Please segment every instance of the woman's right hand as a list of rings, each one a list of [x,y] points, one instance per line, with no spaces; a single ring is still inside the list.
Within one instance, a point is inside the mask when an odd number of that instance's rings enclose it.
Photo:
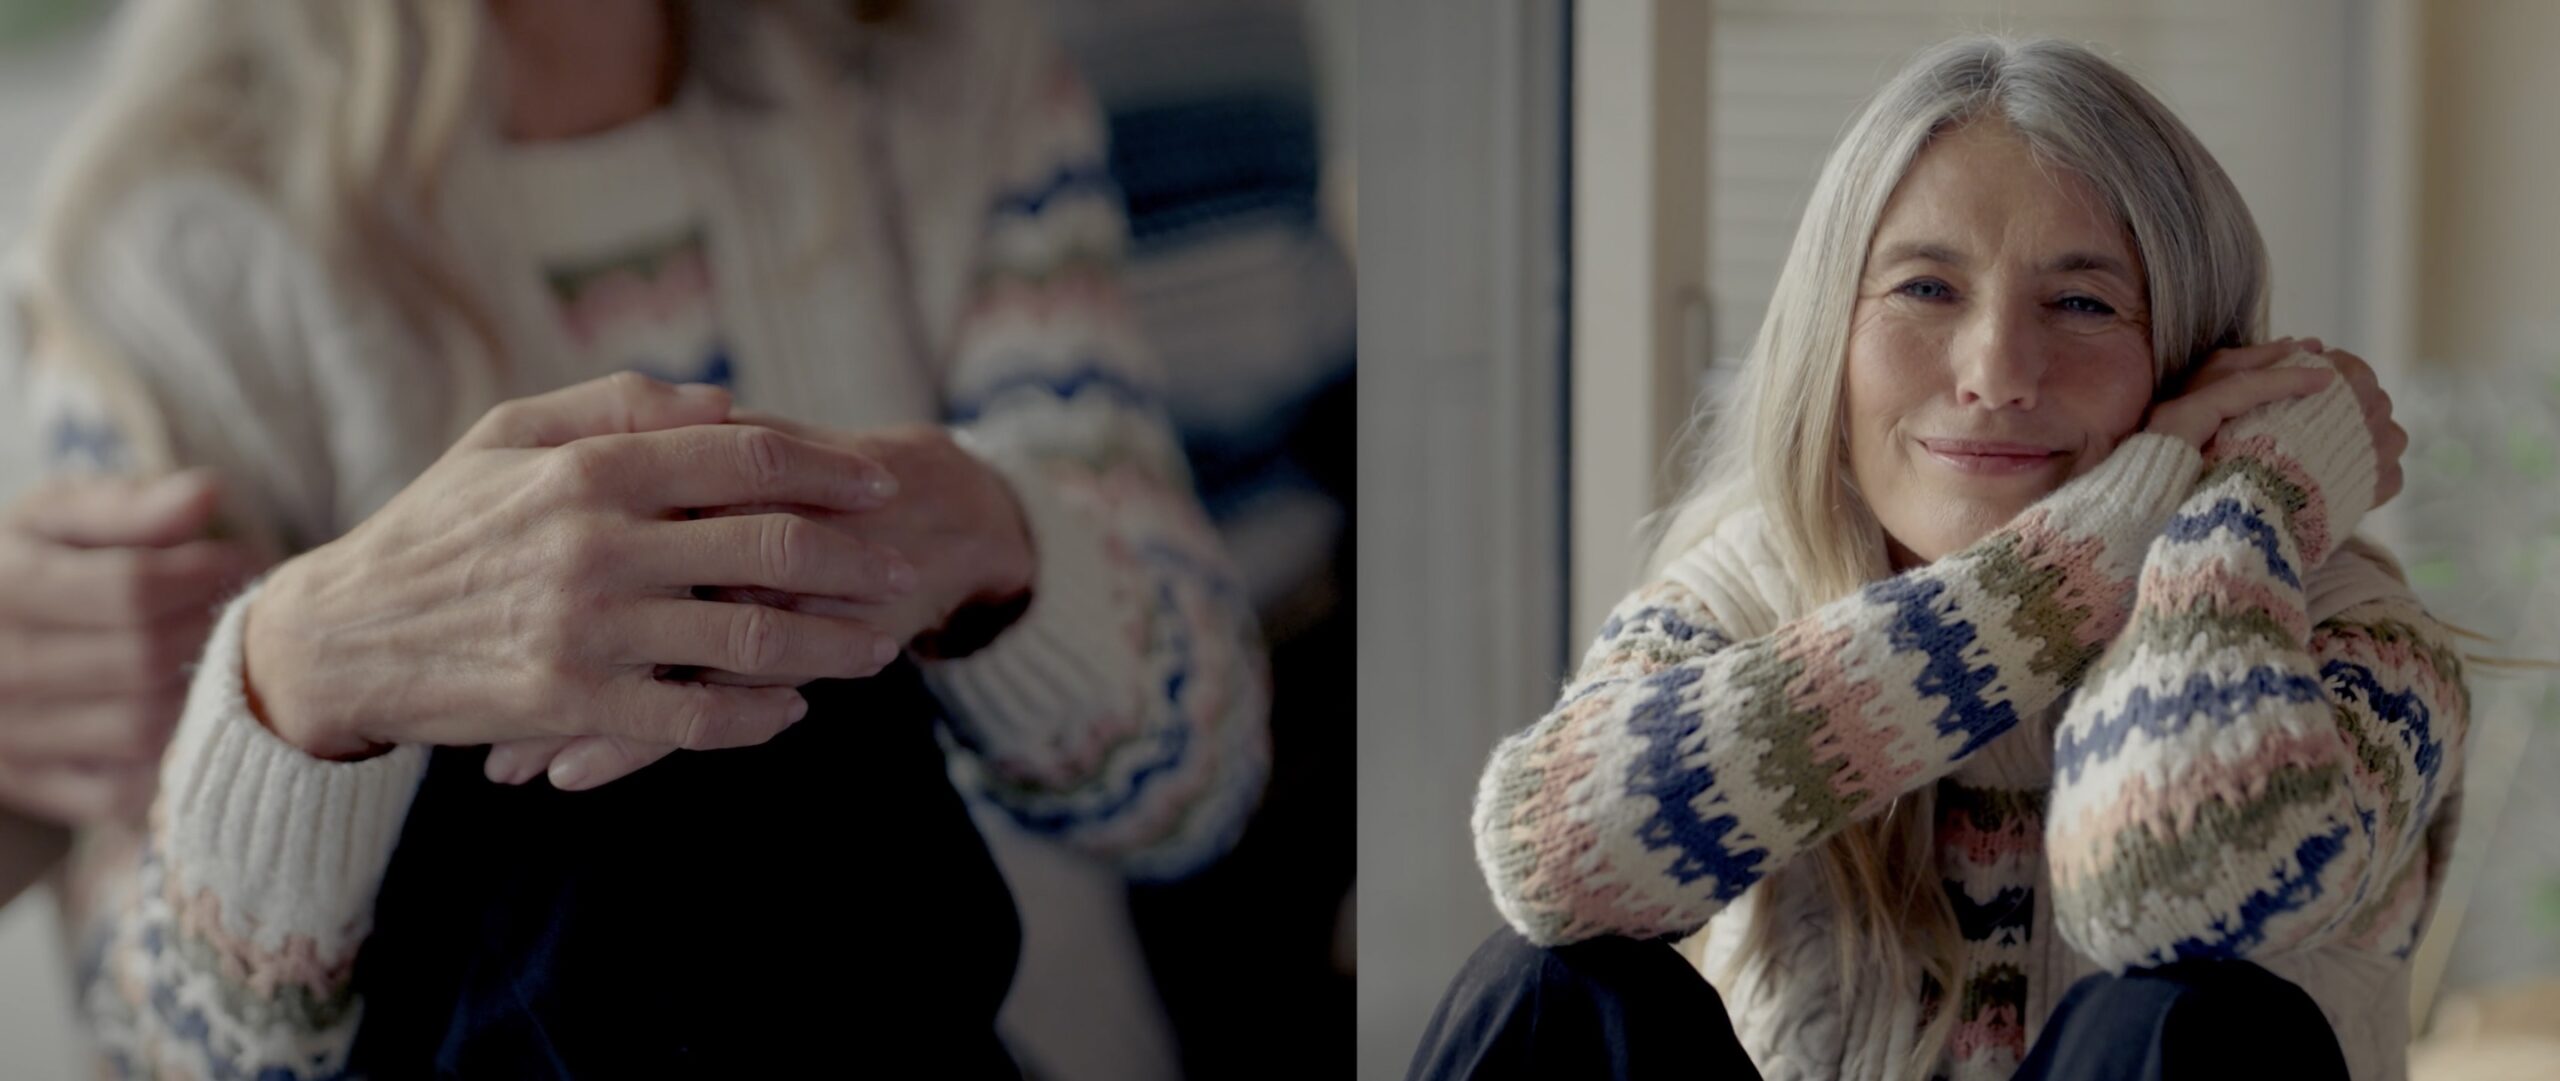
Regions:
[[[625,374],[498,406],[399,495],[343,537],[283,564],[251,601],[243,633],[249,706],[280,737],[315,756],[347,760],[402,743],[469,745],[540,736],[612,735],[700,750],[761,743],[800,718],[808,707],[791,685],[735,686],[659,679],[666,667],[702,668],[785,682],[870,676],[895,658],[900,644],[860,621],[694,597],[696,586],[744,587],[870,602],[893,598],[912,577],[896,555],[789,513],[691,520],[689,509],[759,502],[858,511],[882,504],[895,486],[885,469],[860,455],[756,426],[726,424],[729,396],[713,387],[680,388]]]
[[[2218,350],[2192,370],[2177,396],[2153,404],[2144,431],[2174,435],[2202,451],[2224,423],[2261,405],[2315,393],[2338,377],[2337,371],[2324,367],[2271,368],[2279,361],[2300,352],[2321,353],[2325,346],[2317,339],[2284,338],[2262,344]]]

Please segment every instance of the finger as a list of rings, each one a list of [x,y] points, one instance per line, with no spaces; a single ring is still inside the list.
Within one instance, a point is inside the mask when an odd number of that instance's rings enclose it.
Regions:
[[[625,371],[544,394],[505,402],[490,410],[460,443],[480,447],[555,447],[594,436],[655,431],[694,425],[718,424],[726,419],[732,402],[726,390],[710,384],[670,384]]]
[[[768,428],[811,441],[826,442],[828,434],[826,430],[799,422],[768,411],[743,408],[733,408],[727,423],[751,425]]]
[[[0,580],[9,583],[0,605],[39,624],[76,628],[132,628],[150,625],[183,614],[207,611],[240,589],[263,568],[266,561],[247,546],[233,541],[193,541],[169,547],[74,548],[40,540],[0,544]]]
[[[44,766],[30,768],[0,763],[0,801],[53,821],[74,824],[138,817],[146,810],[156,786],[157,766],[92,767]]]
[[[220,502],[219,476],[210,469],[192,469],[152,479],[99,475],[63,475],[50,478],[18,503],[11,517],[26,533],[60,544],[84,547],[136,546],[165,547],[204,535]]]
[[[694,681],[721,686],[746,687],[798,687],[811,681],[793,676],[758,676],[712,669],[696,670],[690,678]]]
[[[748,675],[791,676],[803,681],[821,678],[862,678],[875,674],[898,656],[898,643],[863,623],[753,606],[688,600],[651,601],[633,610],[622,632],[635,656],[621,657],[625,663],[700,667]]]
[[[794,504],[849,510],[874,509],[895,495],[897,484],[887,469],[865,455],[756,426],[716,425],[590,439],[561,449],[564,464],[581,482],[660,510],[762,503]]]
[[[2370,363],[2359,355],[2344,349],[2331,349],[2323,352],[2321,356],[2342,372],[2352,378],[2370,379],[2377,376]]]
[[[2209,359],[2205,367],[2217,373],[2251,370],[2267,367],[2303,351],[2307,344],[2317,344],[2300,338],[2286,337],[2252,345],[2235,347],[2222,350]]]
[[[807,714],[808,703],[795,689],[783,687],[751,688],[662,681],[650,678],[641,670],[634,679],[620,681],[598,700],[603,713],[582,726],[588,734],[607,735],[638,742],[699,751],[764,743]]]
[[[676,747],[645,743],[613,737],[592,736],[578,739],[549,762],[548,778],[552,786],[565,792],[592,789],[633,774],[676,751]]]
[[[144,766],[156,765],[184,706],[185,688],[180,686],[120,697],[13,707],[13,715],[0,723],[0,756],[22,764],[39,761],[75,761]]]
[[[743,588],[881,602],[908,594],[917,584],[917,571],[897,550],[797,515],[768,514],[764,515],[644,524],[621,542],[631,547],[626,569],[642,581],[679,585]]]
[[[757,604],[786,610],[836,618],[860,620],[885,631],[894,626],[894,608],[823,595],[797,594],[760,588],[697,587],[692,594],[698,599],[744,604]]]
[[[2311,395],[2339,379],[2335,371],[2324,366],[2309,367],[2286,367],[2238,373],[2194,393],[2193,398],[2224,421],[2262,405]]]
[[[4,641],[9,655],[0,658],[0,702],[58,702],[107,697],[181,686],[188,680],[190,665],[199,659],[214,617],[209,611],[188,619],[169,621],[140,630],[112,629],[52,629],[14,632]]]
[[[508,741],[493,745],[484,764],[484,775],[493,782],[503,784],[520,784],[543,772],[558,753],[574,741],[573,737],[543,737]]]

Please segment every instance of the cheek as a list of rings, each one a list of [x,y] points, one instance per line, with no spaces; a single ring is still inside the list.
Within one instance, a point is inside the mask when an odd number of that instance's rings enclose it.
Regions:
[[[2147,355],[2110,356],[2085,369],[2062,399],[2074,403],[2074,422],[2094,450],[2101,452],[2110,450],[2139,427],[2150,406],[2153,387]]]
[[[1895,426],[1905,416],[1926,406],[1937,394],[1946,371],[1944,336],[1895,318],[1864,302],[1853,316],[1846,368],[1846,401],[1853,461],[1878,449],[1864,444],[1888,439]]]

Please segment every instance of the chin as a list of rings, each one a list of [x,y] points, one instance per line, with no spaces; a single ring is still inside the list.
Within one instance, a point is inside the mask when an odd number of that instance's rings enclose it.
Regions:
[[[1896,537],[1914,537],[1918,543],[1905,542],[1905,547],[1925,560],[1932,561],[1962,551],[2003,526],[2035,502],[2031,499],[1991,501],[1952,496],[1936,499],[1926,513],[1926,519],[1907,532],[1889,529]]]

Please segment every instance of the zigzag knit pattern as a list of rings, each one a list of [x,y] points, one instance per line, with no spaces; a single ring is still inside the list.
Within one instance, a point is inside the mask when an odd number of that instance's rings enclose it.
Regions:
[[[2371,503],[2375,464],[2357,404],[2344,385],[2262,409],[2228,424],[2206,457],[2170,437],[2136,434],[2104,462],[1965,550],[1866,587],[1751,639],[1730,633],[1678,569],[1618,605],[1551,713],[1496,748],[1479,789],[1473,821],[1478,859],[1504,918],[1535,944],[1561,944],[1601,935],[1668,938],[1688,935],[1775,870],[1901,795],[1935,785],[1937,860],[1964,939],[1955,1033],[1938,1069],[1955,1078],[2007,1077],[2043,1019],[2029,1016],[2030,987],[2060,977],[2031,945],[2057,933],[2086,961],[2110,971],[2192,957],[2263,959],[2323,948],[2407,956],[2441,880],[2429,847],[2449,844],[2449,830],[2429,831],[2453,785],[2469,708],[2460,665],[2444,631],[2404,590],[2312,620],[2305,583]],[[2043,784],[1984,786],[1965,762],[2025,720],[2052,716],[2052,761]]]

